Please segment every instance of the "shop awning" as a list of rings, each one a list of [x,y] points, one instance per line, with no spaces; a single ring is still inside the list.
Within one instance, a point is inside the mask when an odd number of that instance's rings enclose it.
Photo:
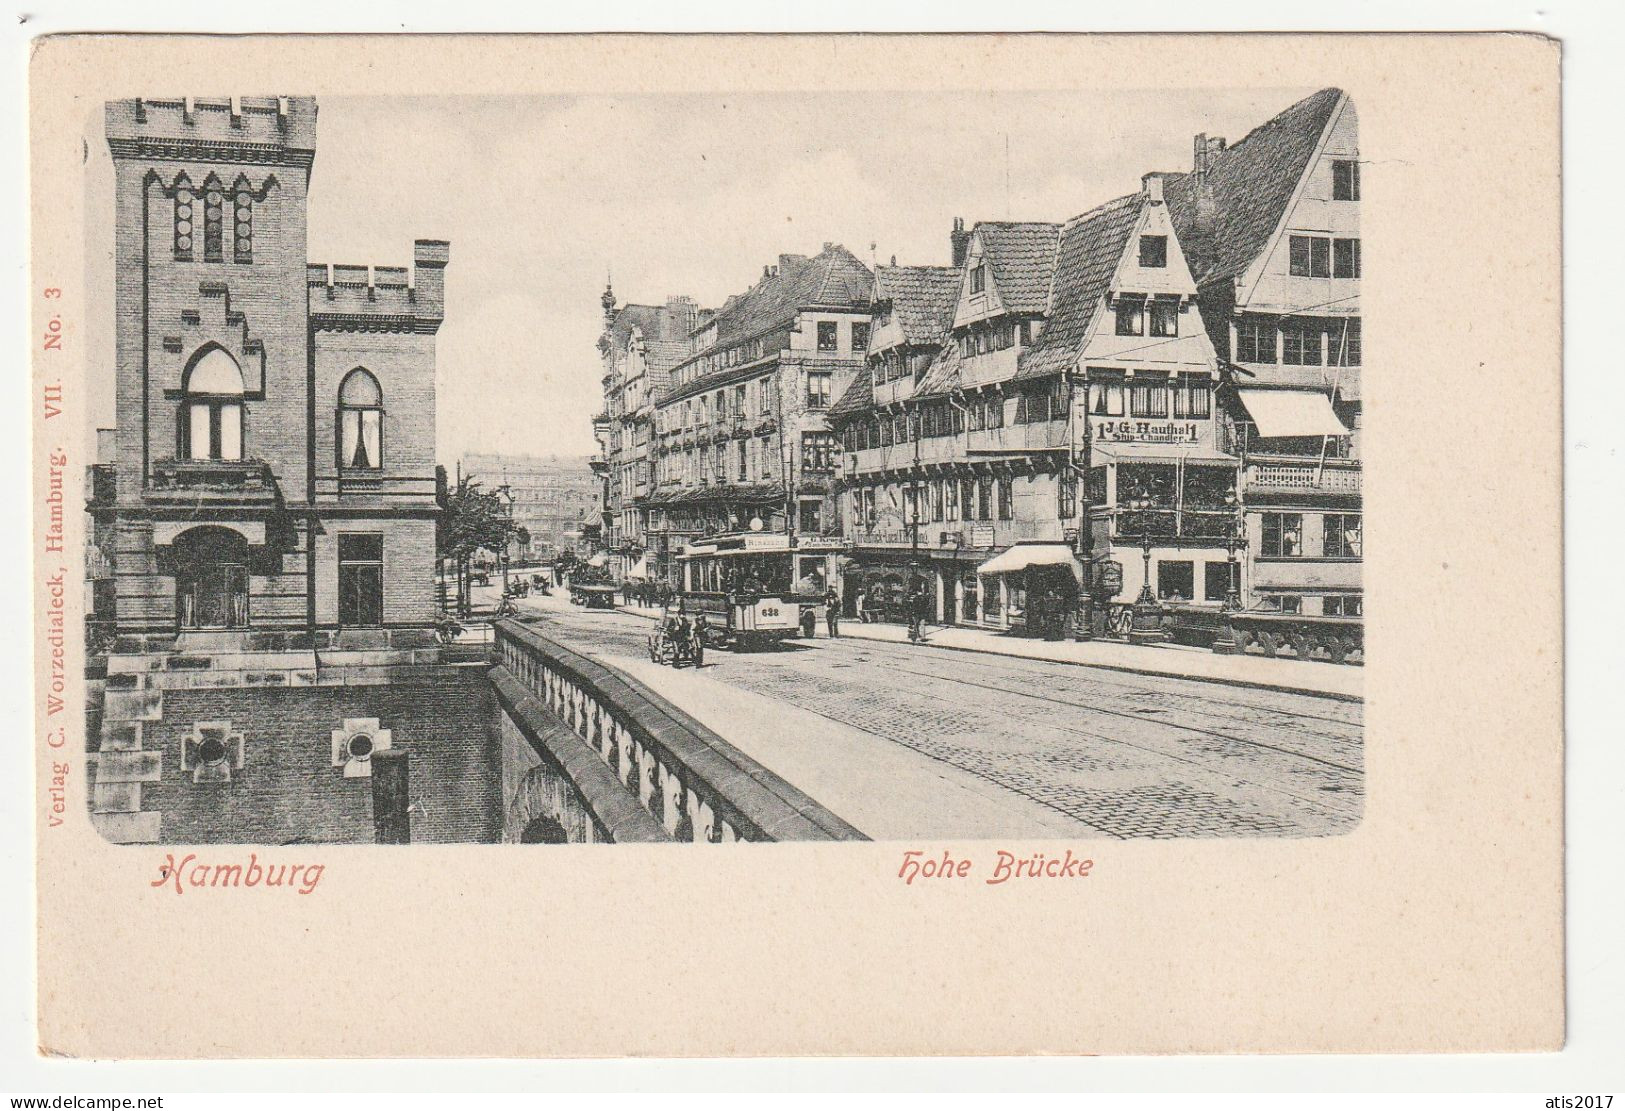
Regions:
[[[1253,420],[1261,437],[1347,436],[1349,432],[1336,415],[1327,396],[1323,393],[1306,391],[1241,389],[1237,391],[1243,405]]]
[[[608,560],[606,553],[599,552],[586,561],[588,566],[597,568],[603,567],[607,564]]]
[[[647,579],[649,575],[648,556],[644,555],[637,561],[627,573],[626,577],[629,579]]]
[[[1014,545],[983,563],[976,571],[981,575],[996,575],[1013,573],[1036,567],[1066,566],[1078,581],[1083,581],[1081,568],[1072,550],[1068,545],[1060,543],[1023,543]]]

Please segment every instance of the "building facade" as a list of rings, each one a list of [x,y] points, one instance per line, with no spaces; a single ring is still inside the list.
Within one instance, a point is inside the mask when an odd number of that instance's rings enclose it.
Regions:
[[[444,241],[417,240],[412,274],[405,267],[329,266],[306,261],[307,187],[316,144],[316,103],[309,97],[115,101],[106,108],[106,133],[116,171],[116,424],[113,469],[117,632],[161,642],[194,633],[305,632],[430,626],[434,618],[435,472],[435,335],[443,316]]]
[[[584,524],[598,522],[601,502],[601,485],[586,458],[521,454],[475,453],[464,455],[458,464],[462,479],[478,482],[485,491],[505,490],[515,524],[528,532],[528,544],[515,544],[509,555],[522,559],[544,559],[564,550],[573,550],[575,538],[567,534],[580,531]]]
[[[1329,87],[1295,104],[1233,145],[1198,134],[1191,173],[1165,176],[1174,221],[1190,250],[1204,318],[1225,366],[1224,406],[1235,427],[1245,518],[1246,575],[1241,590],[1246,607],[1313,616],[1363,616],[1363,541],[1360,448],[1362,357],[1360,199],[1360,163],[1357,114],[1347,94]]]
[[[655,486],[653,457],[655,400],[669,388],[672,370],[692,353],[691,336],[705,317],[689,297],[672,296],[661,306],[629,304],[617,308],[612,289],[607,286],[603,296],[604,330],[598,347],[602,361],[606,427],[601,438],[608,480],[605,521],[609,529],[606,539],[611,571],[616,577],[661,578],[662,553],[650,553],[649,500]]]
[[[817,256],[781,255],[757,283],[710,314],[700,315],[689,339],[691,353],[671,369],[666,386],[652,395],[652,491],[647,500],[647,532],[654,565],[672,580],[677,553],[696,538],[749,530],[791,537],[808,554],[796,569],[798,577],[815,572],[828,581],[840,543],[840,526],[832,490],[837,454],[827,412],[864,364],[869,343],[871,271],[843,247],[827,243]]]

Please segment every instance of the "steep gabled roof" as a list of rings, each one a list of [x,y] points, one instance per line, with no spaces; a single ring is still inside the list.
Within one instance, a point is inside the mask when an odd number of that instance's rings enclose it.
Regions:
[[[959,387],[962,356],[960,345],[955,342],[944,342],[912,395],[916,398],[939,397],[949,394]]]
[[[873,296],[876,301],[889,301],[905,341],[911,343],[939,342],[951,326],[961,278],[961,270],[955,267],[890,265],[876,267]]]
[[[854,376],[851,383],[841,396],[827,411],[828,420],[835,421],[870,408],[874,403],[872,374],[866,369],[860,369]]]
[[[979,222],[974,230],[981,238],[985,259],[991,268],[995,286],[1007,312],[1042,312],[1046,308],[1055,261],[1060,224],[1040,222]]]
[[[1049,313],[1043,330],[1034,345],[1021,353],[1017,378],[1037,377],[1062,371],[1074,363],[1097,310],[1124,253],[1128,239],[1139,220],[1147,195],[1135,193],[1116,199],[1066,222],[1060,234]]]
[[[717,336],[710,350],[726,347],[790,324],[798,311],[811,307],[860,307],[868,304],[873,279],[868,269],[843,246],[828,243],[817,256],[779,255],[778,266],[745,292],[730,298],[716,314]]]
[[[1232,279],[1246,271],[1274,233],[1343,93],[1337,88],[1326,88],[1295,104],[1257,128],[1239,142],[1213,155],[1208,177],[1215,207],[1212,238],[1202,236],[1197,228],[1194,174],[1164,175],[1164,191],[1176,229],[1198,284],[1220,279]]]

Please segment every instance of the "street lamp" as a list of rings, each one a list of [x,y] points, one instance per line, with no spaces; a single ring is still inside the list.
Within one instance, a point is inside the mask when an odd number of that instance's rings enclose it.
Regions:
[[[1148,490],[1143,486],[1136,489],[1127,504],[1140,515],[1142,529],[1143,577],[1142,588],[1134,604],[1129,638],[1132,643],[1149,644],[1161,643],[1166,637],[1161,628],[1161,613],[1159,604],[1150,584],[1150,562],[1152,542],[1150,510],[1155,503]]]
[[[1247,545],[1243,532],[1244,520],[1240,503],[1235,488],[1226,491],[1224,500],[1228,513],[1227,548],[1229,555],[1229,577],[1227,594],[1223,604],[1219,629],[1211,648],[1217,654],[1236,654],[1242,650],[1237,638],[1233,616],[1241,607],[1239,590],[1240,576],[1239,551]]]
[[[513,508],[515,501],[515,496],[507,483],[496,488],[496,492],[507,502],[507,518],[504,524],[501,555],[503,579],[503,594],[506,598],[510,593],[509,575],[509,562],[508,549],[513,527]]]

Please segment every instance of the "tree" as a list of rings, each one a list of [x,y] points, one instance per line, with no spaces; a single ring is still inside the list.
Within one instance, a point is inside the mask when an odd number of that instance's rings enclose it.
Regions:
[[[453,560],[458,571],[458,610],[465,617],[469,610],[467,591],[467,565],[471,556],[481,549],[497,552],[503,549],[511,524],[504,501],[498,493],[482,491],[478,482],[465,479],[456,489],[449,492],[445,500],[437,536],[439,556]]]

